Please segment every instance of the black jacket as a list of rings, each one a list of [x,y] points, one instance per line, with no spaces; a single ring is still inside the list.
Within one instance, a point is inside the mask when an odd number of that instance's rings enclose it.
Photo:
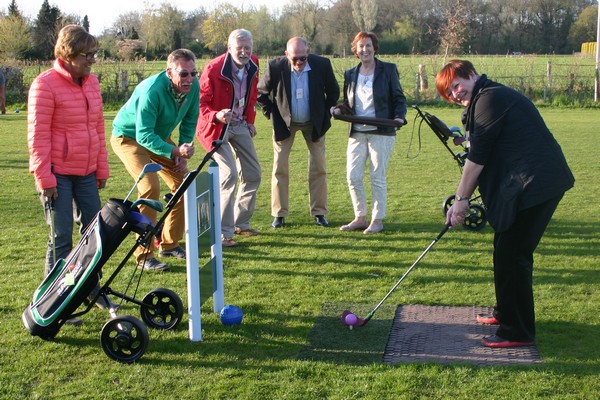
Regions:
[[[468,159],[477,164],[484,166],[478,181],[480,191],[487,208],[488,219],[495,231],[502,232],[511,226],[517,212],[537,205],[563,194],[574,185],[574,179],[560,146],[547,127],[538,110],[527,97],[510,88],[487,79],[483,74],[475,85],[471,101],[463,115],[463,121],[470,143]]]
[[[262,108],[263,114],[272,121],[276,141],[280,141],[290,137],[291,114],[291,66],[287,57],[283,56],[269,62],[268,66],[258,85],[259,95],[257,101]],[[340,90],[329,59],[309,53],[307,61],[311,68],[308,72],[311,121],[313,125],[312,140],[316,141],[325,134],[331,126],[330,108],[336,104],[340,95]]]
[[[399,79],[399,75],[396,64],[381,61],[375,58],[375,67],[373,85],[373,91],[375,111],[377,118],[393,119],[399,118],[405,120],[407,110],[406,101]],[[355,112],[355,92],[361,64],[359,63],[356,67],[346,70],[344,74],[344,103]],[[396,128],[385,127],[378,127],[378,133],[383,134],[394,134]],[[349,128],[351,131],[351,123]]]

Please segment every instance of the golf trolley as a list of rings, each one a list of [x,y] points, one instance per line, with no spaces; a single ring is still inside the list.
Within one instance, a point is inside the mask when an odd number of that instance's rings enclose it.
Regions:
[[[421,110],[416,104],[412,106],[417,112],[415,119],[415,127],[417,118],[422,118],[418,125],[419,138],[423,121],[427,124],[444,145],[458,165],[461,172],[465,164],[469,151],[467,139],[458,127],[449,127],[437,117],[427,112]],[[463,224],[466,229],[473,231],[483,230],[487,222],[486,209],[480,194],[476,194],[469,199],[469,214],[466,216]],[[443,200],[442,207],[442,211],[445,216],[455,199],[454,193]],[[457,153],[448,145],[449,139],[458,149]]]
[[[139,199],[132,203],[128,198],[146,173],[158,172],[163,167],[151,163],[146,165],[125,200],[110,199],[85,229],[81,239],[65,259],[56,260],[52,269],[33,294],[33,300],[22,313],[22,321],[31,334],[46,340],[54,339],[66,321],[89,312],[98,300],[109,307],[111,318],[101,329],[101,345],[106,355],[114,360],[125,363],[133,363],[145,353],[149,340],[146,326],[156,329],[169,330],[175,329],[182,320],[184,310],[182,301],[176,293],[166,288],[153,289],[140,300],[135,298],[144,270],[134,268],[124,294],[111,289],[111,284],[133,254],[138,246],[147,248],[152,245],[153,239],[161,229],[167,216],[220,145],[221,141],[215,141],[213,149],[205,155],[198,168],[189,172],[166,205],[152,199]],[[103,267],[120,245],[132,231],[138,235],[135,243],[104,283],[100,285]],[[139,306],[142,321],[130,315],[116,315],[124,300]],[[139,211],[140,204],[164,213],[155,225]],[[127,294],[137,275],[137,282],[132,296]],[[109,301],[109,296],[121,299],[118,305]]]

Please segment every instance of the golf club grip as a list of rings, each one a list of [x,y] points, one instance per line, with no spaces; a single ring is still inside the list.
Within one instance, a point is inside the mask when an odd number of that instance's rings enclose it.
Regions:
[[[451,228],[451,224],[446,224],[444,228],[440,232],[437,236],[436,239],[436,241],[440,239],[441,239],[442,236]]]

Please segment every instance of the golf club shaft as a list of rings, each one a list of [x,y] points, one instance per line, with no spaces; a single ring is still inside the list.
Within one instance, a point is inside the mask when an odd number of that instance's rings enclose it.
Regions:
[[[424,251],[411,266],[384,297],[367,316],[367,317],[364,319],[368,321],[374,314],[377,310],[385,301],[395,290],[405,278],[420,261],[442,236],[447,232],[450,227],[449,223],[443,229],[429,245]]]
[[[52,268],[56,262],[56,254],[55,233],[55,229],[54,206],[54,199],[46,197],[46,206],[50,215],[50,232],[52,244],[52,265],[49,267]]]
[[[122,203],[126,203],[129,198],[139,183],[148,171],[149,172],[156,172],[161,169],[163,167],[157,164],[149,163],[144,166],[144,167],[138,177],[131,189]],[[157,168],[150,168],[154,166]]]

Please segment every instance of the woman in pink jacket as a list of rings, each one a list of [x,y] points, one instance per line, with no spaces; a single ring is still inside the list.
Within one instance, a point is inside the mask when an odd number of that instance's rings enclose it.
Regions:
[[[74,215],[74,206],[82,229],[87,226],[100,209],[101,205],[98,189],[103,189],[109,176],[101,93],[98,78],[91,74],[91,67],[96,61],[98,41],[79,25],[66,25],[59,33],[54,51],[56,59],[52,68],[40,74],[31,84],[28,100],[28,124],[29,168],[35,179],[36,188],[45,210],[47,224],[52,224],[47,204],[54,203],[54,236],[49,239],[45,270],[47,274],[54,264],[52,245],[55,240],[56,259],[65,258],[73,247],[72,239]]]

